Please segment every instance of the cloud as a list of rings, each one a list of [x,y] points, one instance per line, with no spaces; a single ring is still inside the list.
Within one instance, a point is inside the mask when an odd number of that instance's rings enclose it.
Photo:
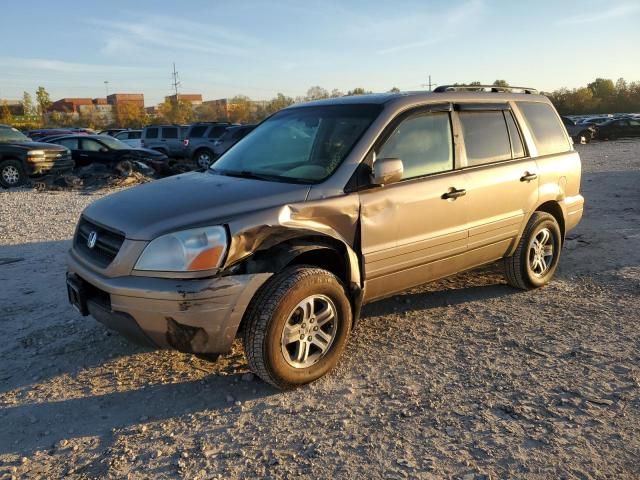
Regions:
[[[132,73],[148,71],[153,71],[153,69],[135,66],[122,66],[109,64],[107,65],[70,62],[48,59],[32,58],[0,57],[0,67],[15,68],[21,68],[26,70],[45,71],[61,73],[112,73],[116,72],[125,73]]]
[[[138,53],[149,48],[158,49],[158,47],[168,51],[192,52],[211,55],[247,56],[258,43],[249,37],[235,33],[222,27],[185,20],[163,15],[157,15],[140,19],[136,22],[110,21],[95,19],[91,22],[106,30],[105,42],[101,50],[102,54],[115,55]]]
[[[634,14],[640,12],[640,3],[623,3],[616,6],[609,8],[603,5],[603,8],[595,13],[588,13],[562,19],[556,22],[556,26],[575,25],[589,23],[594,23],[606,20]]]
[[[405,37],[407,41],[377,50],[383,55],[416,48],[420,48],[437,44],[451,39],[456,36],[454,32],[462,26],[477,18],[484,9],[484,0],[469,0],[443,13],[437,14],[428,14],[419,16],[406,14],[400,19],[387,21],[385,26],[378,30],[388,32],[390,37]],[[424,32],[428,32],[428,37],[424,38]]]

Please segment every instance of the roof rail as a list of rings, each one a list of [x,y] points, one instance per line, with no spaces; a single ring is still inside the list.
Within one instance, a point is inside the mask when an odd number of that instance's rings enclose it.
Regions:
[[[442,85],[435,88],[433,92],[438,93],[456,91],[485,91],[501,93],[514,93],[535,94],[539,93],[537,89],[526,87],[508,86],[486,85]]]

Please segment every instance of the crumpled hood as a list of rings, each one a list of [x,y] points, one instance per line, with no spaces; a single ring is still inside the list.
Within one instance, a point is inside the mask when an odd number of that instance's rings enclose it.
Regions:
[[[310,189],[309,185],[292,184],[224,176],[208,172],[192,172],[148,183],[112,194],[95,202],[85,209],[83,215],[99,224],[124,233],[127,238],[135,240],[151,240],[162,234],[172,231],[198,226],[222,224],[239,214],[290,203],[304,202]]]

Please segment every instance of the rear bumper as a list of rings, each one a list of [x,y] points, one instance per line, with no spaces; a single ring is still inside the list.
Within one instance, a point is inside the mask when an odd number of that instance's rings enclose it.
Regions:
[[[90,270],[71,252],[68,258],[68,274],[76,277],[86,284],[90,293],[87,302],[89,313],[97,320],[138,343],[194,353],[224,353],[230,349],[247,306],[257,290],[272,275],[268,273],[201,279],[172,279],[131,276],[109,278]]]
[[[577,226],[581,219],[583,214],[584,206],[584,197],[581,195],[577,195],[572,197],[567,197],[564,201],[566,209],[566,220],[565,231],[567,232]]]

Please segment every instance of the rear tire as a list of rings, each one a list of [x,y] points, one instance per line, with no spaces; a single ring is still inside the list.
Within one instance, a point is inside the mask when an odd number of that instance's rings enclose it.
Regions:
[[[285,390],[309,383],[325,375],[335,366],[345,347],[350,333],[352,321],[351,307],[345,286],[336,276],[325,270],[309,266],[294,266],[287,268],[270,279],[255,295],[248,309],[243,328],[243,344],[250,368],[256,375],[277,388]]]
[[[547,284],[554,276],[559,261],[562,242],[561,233],[557,220],[551,215],[544,212],[534,212],[526,226],[516,250],[512,256],[504,258],[504,270],[507,283],[513,287],[525,290],[537,288]]]
[[[22,163],[16,160],[6,160],[0,163],[0,185],[6,189],[22,185],[26,180],[27,176],[22,164]]]
[[[205,169],[209,167],[213,162],[214,157],[213,152],[207,149],[201,149],[197,151],[194,156],[194,159],[199,167]]]

